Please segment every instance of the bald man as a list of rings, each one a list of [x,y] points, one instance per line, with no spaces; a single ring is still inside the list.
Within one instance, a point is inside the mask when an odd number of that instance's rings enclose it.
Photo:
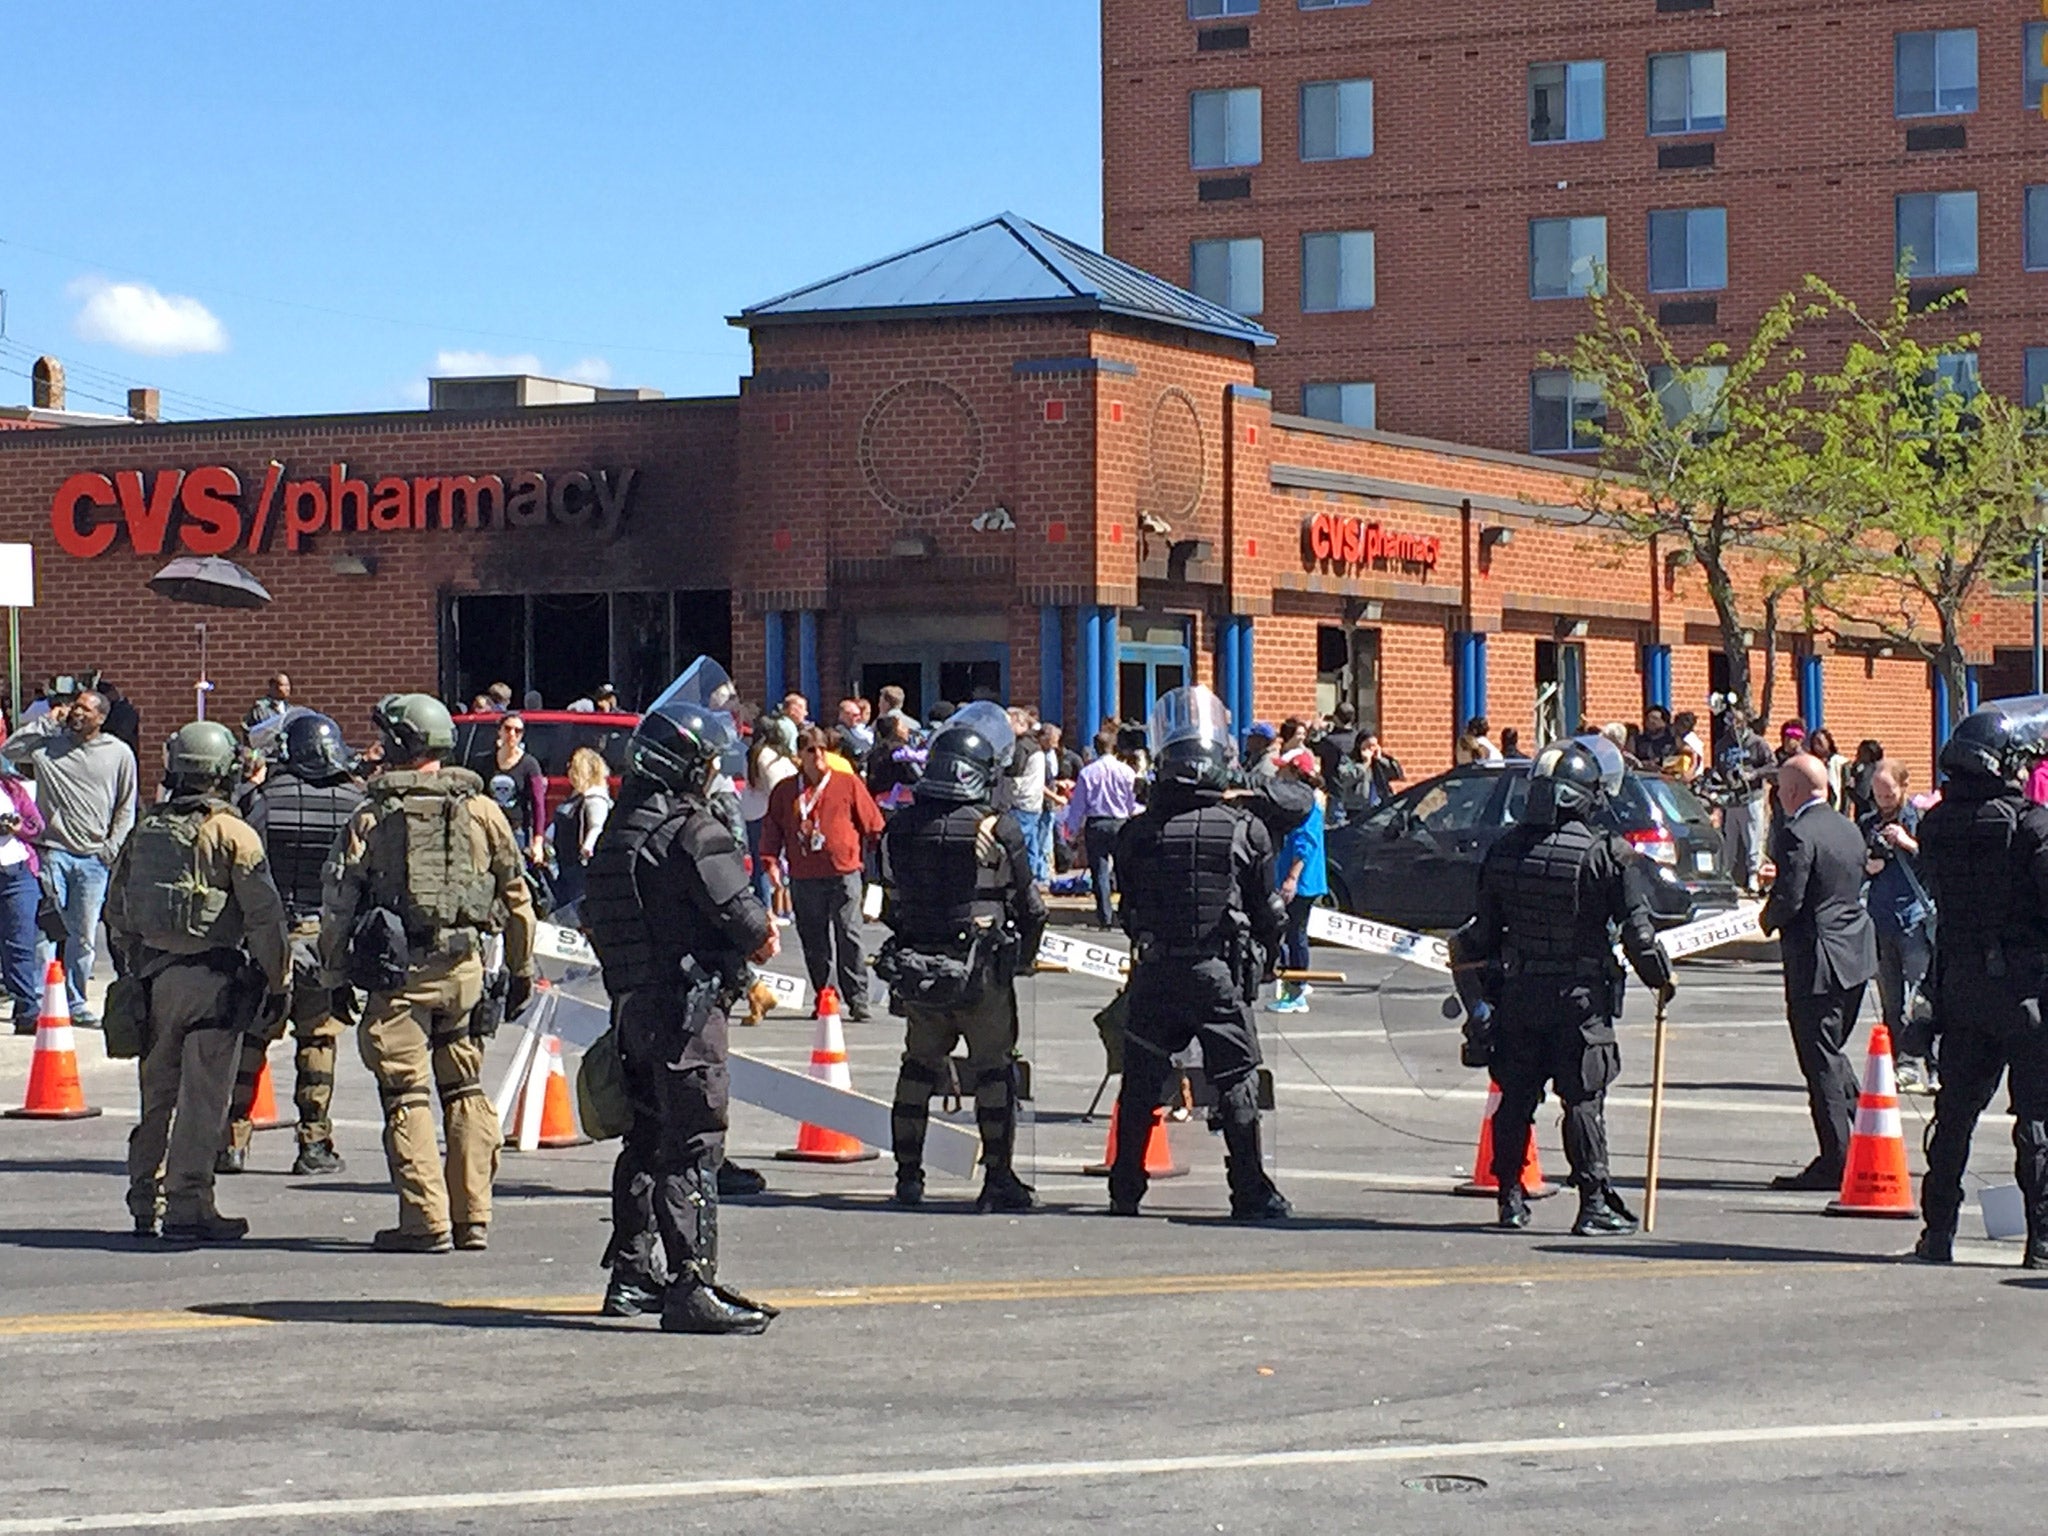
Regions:
[[[1777,877],[1759,920],[1764,932],[1779,936],[1789,1022],[1799,1065],[1805,1078],[1819,1154],[1804,1170],[1772,1180],[1773,1189],[1835,1192],[1840,1188],[1858,1095],[1858,1078],[1845,1053],[1866,987],[1879,969],[1874,927],[1861,901],[1866,845],[1854,823],[1827,804],[1828,776],[1824,764],[1803,752],[1787,759],[1776,773],[1780,817],[1770,844]]]

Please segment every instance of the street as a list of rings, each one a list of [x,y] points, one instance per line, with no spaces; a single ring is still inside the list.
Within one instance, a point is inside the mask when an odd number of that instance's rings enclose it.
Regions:
[[[1298,1219],[1252,1230],[1226,1222],[1220,1146],[1196,1116],[1171,1132],[1188,1177],[1155,1182],[1142,1220],[1108,1219],[1102,1183],[1077,1171],[1103,1153],[1104,1121],[1079,1118],[1102,1073],[1092,1016],[1108,988],[1085,977],[1044,973],[1023,986],[1038,1113],[1023,1135],[1047,1209],[1021,1218],[973,1216],[971,1185],[934,1176],[932,1205],[913,1214],[888,1207],[889,1158],[836,1168],[775,1162],[793,1127],[740,1106],[731,1152],[768,1172],[772,1193],[724,1212],[722,1279],[786,1310],[762,1339],[687,1339],[596,1317],[612,1146],[506,1155],[487,1254],[376,1256],[368,1235],[391,1220],[371,1082],[345,1041],[335,1113],[348,1171],[333,1179],[289,1178],[290,1133],[259,1135],[246,1177],[221,1180],[221,1208],[252,1220],[248,1241],[210,1251],[138,1244],[126,1234],[121,1155],[135,1104],[133,1073],[79,1032],[87,1095],[106,1115],[75,1123],[0,1122],[0,1378],[0,1532],[253,1526],[311,1532],[737,1529],[752,1532],[1175,1530],[1857,1531],[2029,1529],[2048,1494],[2042,1327],[2048,1280],[2017,1269],[2018,1243],[1986,1243],[1972,1197],[1953,1270],[1901,1264],[1914,1223],[1823,1218],[1824,1197],[1765,1191],[1812,1152],[1773,965],[1712,960],[1684,967],[1673,1023],[1658,1232],[1624,1240],[1572,1239],[1572,1194],[1539,1203],[1528,1234],[1489,1232],[1492,1202],[1450,1193],[1470,1168],[1485,1079],[1420,1092],[1389,1049],[1373,992],[1322,985],[1307,1016],[1259,1021],[1279,1092],[1267,1152]],[[1633,987],[1610,1114],[1615,1166],[1632,1204],[1640,1194],[1651,1040],[1648,999]],[[886,1098],[901,1036],[881,1013],[847,1031],[855,1086]],[[734,1044],[789,1065],[809,1059],[810,1022],[781,1013]],[[1986,1117],[1971,1188],[2010,1181],[2009,1122]],[[0,1040],[6,1096],[17,1100],[29,1042]],[[1554,1109],[1538,1120],[1544,1172],[1564,1176]],[[1322,948],[1316,962],[1370,977],[1377,962]],[[1914,1174],[1928,1099],[1906,1099]],[[271,1056],[289,1114],[289,1046]]]

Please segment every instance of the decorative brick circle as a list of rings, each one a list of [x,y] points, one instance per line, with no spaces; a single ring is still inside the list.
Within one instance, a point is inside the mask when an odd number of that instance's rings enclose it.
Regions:
[[[1149,509],[1170,520],[1192,514],[1200,504],[1206,483],[1206,443],[1195,401],[1187,391],[1174,386],[1163,391],[1153,403],[1149,432],[1148,479]]]
[[[973,406],[957,388],[933,378],[901,382],[882,393],[870,407],[860,429],[857,460],[869,491],[886,506],[904,515],[937,516],[958,507],[979,479],[985,466],[984,431]]]

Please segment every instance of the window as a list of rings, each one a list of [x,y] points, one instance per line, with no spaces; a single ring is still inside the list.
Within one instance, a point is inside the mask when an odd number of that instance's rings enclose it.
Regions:
[[[2029,23],[2025,29],[2024,60],[2025,106],[2028,111],[2040,111],[2044,93],[2048,91],[2048,58],[2044,58],[2044,47],[2048,47],[2048,22]]]
[[[1255,88],[1192,92],[1190,96],[1190,161],[1194,169],[1204,169],[1256,165],[1261,160],[1261,91]]]
[[[1896,227],[1895,262],[1910,276],[1949,276],[1974,274],[1978,269],[1978,238],[1977,193],[1973,192],[1903,194],[1896,198]]]
[[[1235,16],[1256,15],[1259,9],[1259,0],[1189,0],[1188,13],[1191,19],[1201,20]]]
[[[1605,419],[1605,406],[1597,382],[1574,378],[1564,370],[1537,371],[1531,375],[1530,423],[1532,451],[1539,453],[1583,452],[1599,448],[1597,428]]]
[[[1938,354],[1935,360],[1935,385],[1937,389],[1945,388],[1959,394],[1964,401],[1974,399],[1981,391],[1977,351],[1972,350]]]
[[[1703,365],[1682,370],[1660,365],[1648,370],[1649,383],[1659,399],[1667,426],[1675,430],[1688,421],[1698,419],[1698,429],[1708,433],[1726,430],[1726,405],[1719,403],[1729,375],[1729,368],[1719,365]]]
[[[1593,60],[1532,65],[1529,74],[1530,139],[1533,143],[1598,141],[1605,138],[1605,62]]]
[[[1309,417],[1365,429],[1376,427],[1376,387],[1373,382],[1309,383],[1303,390],[1303,414]]]
[[[1715,290],[1727,287],[1727,211],[1721,207],[1696,209],[1654,211],[1648,216],[1649,289],[1656,293]]]
[[[1723,50],[1650,55],[1649,62],[1649,132],[1654,135],[1719,131],[1726,127],[1726,54]]]
[[[1376,297],[1376,264],[1375,239],[1373,231],[1348,231],[1307,234],[1302,239],[1302,311],[1319,312],[1371,309]]]
[[[1200,296],[1242,315],[1258,315],[1263,309],[1263,241],[1257,238],[1199,241],[1191,246],[1191,288]]]
[[[1530,292],[1532,299],[1559,299],[1583,297],[1598,290],[1603,285],[1607,245],[1605,216],[1541,219],[1530,221]]]
[[[1299,8],[1304,10],[1336,8],[1369,4],[1371,0],[1299,0]]]
[[[2025,189],[2024,264],[2028,270],[2048,270],[2048,185],[2036,185]]]
[[[1305,161],[1369,157],[1373,152],[1374,87],[1370,79],[1304,83],[1300,95],[1300,156]]]
[[[2048,347],[2025,348],[2024,361],[2024,380],[2022,402],[2025,406],[2036,409],[2048,409]]]
[[[1932,31],[1898,33],[1895,40],[1895,116],[1903,117],[1975,112],[1978,105],[1978,54],[1976,29],[1963,28]]]

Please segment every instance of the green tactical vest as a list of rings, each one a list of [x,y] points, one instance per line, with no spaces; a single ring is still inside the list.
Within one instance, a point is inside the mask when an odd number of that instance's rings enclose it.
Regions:
[[[407,769],[387,772],[372,781],[367,797],[376,818],[367,836],[365,857],[370,903],[399,913],[409,937],[419,941],[436,940],[451,930],[477,931],[495,928],[496,881],[487,863],[479,858],[472,842],[472,820],[466,802],[483,792],[482,780],[466,769],[445,768],[432,774]]]
[[[199,830],[214,816],[229,814],[229,807],[219,800],[182,798],[149,807],[140,817],[127,850],[126,908],[129,922],[145,944],[161,948],[168,942],[193,939],[209,946],[236,947],[244,938],[238,913],[231,916],[232,891],[209,883],[199,864],[196,847]]]

